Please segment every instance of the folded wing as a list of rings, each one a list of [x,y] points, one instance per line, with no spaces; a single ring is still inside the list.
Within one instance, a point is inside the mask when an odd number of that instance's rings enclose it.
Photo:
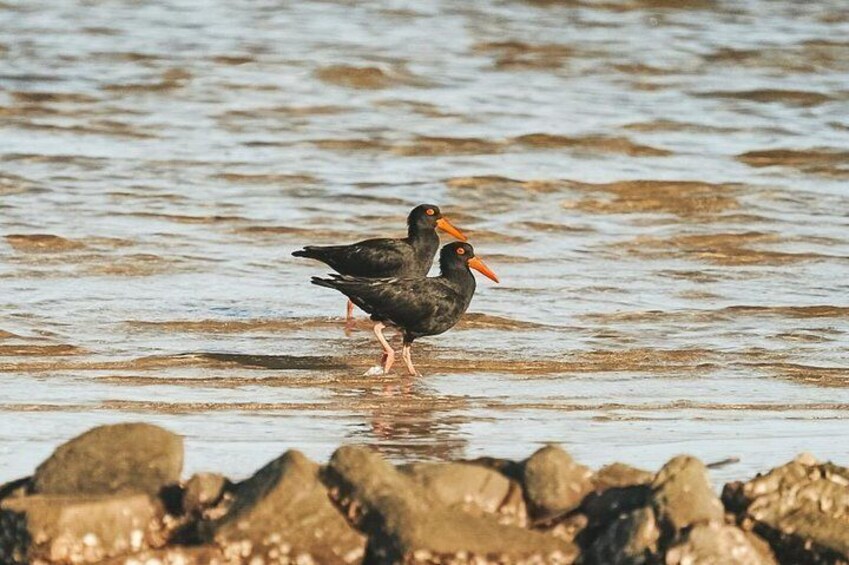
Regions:
[[[334,288],[346,295],[359,307],[370,314],[376,319],[406,328],[415,328],[442,321],[455,320],[463,311],[454,312],[464,305],[464,301],[454,288],[435,278],[392,278],[372,279],[331,274],[331,278],[312,277],[313,284]]]
[[[338,272],[347,275],[367,277],[389,277],[397,274],[402,270],[412,250],[403,241],[391,239],[373,239],[350,245],[330,246],[308,246],[292,254],[296,256],[312,258],[323,262]]]

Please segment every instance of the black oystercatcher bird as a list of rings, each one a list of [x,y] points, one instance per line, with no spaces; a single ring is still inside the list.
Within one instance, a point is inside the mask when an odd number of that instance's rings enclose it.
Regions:
[[[441,334],[454,326],[468,307],[475,291],[476,283],[470,269],[475,269],[497,283],[498,277],[474,253],[472,246],[466,243],[454,242],[444,246],[439,254],[440,275],[436,277],[403,278],[399,277],[374,279],[343,275],[333,275],[329,278],[312,277],[312,284],[336,289],[348,296],[353,303],[371,315],[371,319],[376,322],[374,332],[383,347],[382,373],[387,374],[393,364],[395,354],[382,332],[385,327],[394,326],[403,333],[403,344],[402,357],[410,374],[417,374],[412,362],[410,350],[412,342],[419,337]]]
[[[425,277],[429,271],[440,242],[435,228],[442,229],[461,241],[466,241],[467,237],[447,220],[436,205],[422,204],[412,209],[408,216],[408,236],[402,239],[381,238],[371,239],[348,245],[326,246],[307,246],[291,254],[297,257],[305,257],[315,259],[323,262],[342,275],[371,278],[405,277]],[[354,302],[348,300],[346,320],[350,323],[352,319]]]

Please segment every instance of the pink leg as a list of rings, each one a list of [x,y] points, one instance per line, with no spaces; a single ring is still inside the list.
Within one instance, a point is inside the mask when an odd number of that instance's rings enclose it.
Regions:
[[[351,322],[353,321],[353,317],[354,303],[350,300],[349,299],[347,303],[346,316],[346,321],[350,323]]]
[[[404,342],[402,350],[402,358],[404,361],[408,371],[410,375],[415,376],[421,376],[415,368],[412,362],[411,355],[411,344]]]
[[[381,362],[383,366],[383,373],[387,375],[394,362],[395,354],[382,332],[386,325],[380,322],[374,326],[374,333],[381,344],[384,350]]]

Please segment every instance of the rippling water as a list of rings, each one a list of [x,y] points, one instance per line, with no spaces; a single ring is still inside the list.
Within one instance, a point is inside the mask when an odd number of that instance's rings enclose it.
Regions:
[[[186,435],[189,470],[216,468],[240,477],[291,446],[323,461],[340,442],[373,442],[397,460],[491,455],[522,458],[543,442],[558,441],[589,465],[618,460],[651,467],[682,451],[709,461],[737,455],[742,461],[717,473],[717,479],[745,476],[807,450],[823,458],[844,459],[849,399],[849,191],[849,6],[843,1],[598,0],[450,2],[104,1],[1,0],[0,5],[0,446],[0,481],[27,473],[60,442],[98,423],[145,419]],[[342,296],[306,283],[322,266],[289,256],[298,246],[402,233],[406,211],[422,201],[439,203],[503,280],[499,287],[482,280],[466,321],[450,333],[418,342],[413,352],[424,378],[360,376],[378,354],[366,322],[346,336]]]

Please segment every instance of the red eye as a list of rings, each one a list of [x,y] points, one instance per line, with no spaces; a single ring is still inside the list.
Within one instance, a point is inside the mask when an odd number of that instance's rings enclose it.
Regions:
[[[458,247],[456,251],[457,254],[460,255],[464,255],[465,253],[465,249],[461,247]]]
[[[431,216],[435,215],[435,210],[433,209],[427,209],[426,212],[427,215]]]

